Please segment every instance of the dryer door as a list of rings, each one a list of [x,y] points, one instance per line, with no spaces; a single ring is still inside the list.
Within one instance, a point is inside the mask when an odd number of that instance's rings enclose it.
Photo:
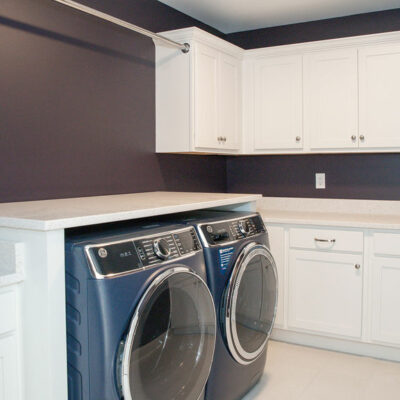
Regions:
[[[125,400],[198,400],[209,376],[215,347],[216,327],[215,307],[208,287],[199,276],[186,267],[178,267],[170,269],[159,275],[152,283],[143,296],[134,313],[121,355],[120,382],[121,394]]]
[[[241,252],[235,264],[225,294],[224,305],[222,310],[225,333],[229,350],[234,359],[241,364],[246,365],[258,358],[264,350],[272,329],[276,314],[277,300],[277,272],[274,260],[267,247],[252,242]]]

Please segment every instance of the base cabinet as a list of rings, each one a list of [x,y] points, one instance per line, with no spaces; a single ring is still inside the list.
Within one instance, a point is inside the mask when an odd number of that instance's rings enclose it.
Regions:
[[[20,400],[20,383],[18,343],[18,319],[17,298],[18,294],[16,286],[0,288],[0,400]]]
[[[400,345],[400,314],[399,310],[400,306],[400,258],[395,258],[375,257],[372,262],[372,274],[373,278],[372,293],[372,339],[377,342]]]
[[[18,373],[17,352],[17,340],[15,335],[9,335],[11,336],[0,337],[0,400],[16,400],[20,398],[19,391]]]
[[[279,283],[279,294],[277,315],[273,337],[278,340],[364,355],[391,360],[400,361],[400,232],[395,230],[382,230],[350,228],[331,226],[276,224],[267,222],[271,251],[276,261]]]
[[[296,328],[329,334],[357,338],[361,338],[362,316],[362,289],[363,279],[361,266],[362,262],[362,255],[357,255],[314,251],[290,250],[289,265],[289,311],[288,324],[289,328]]]

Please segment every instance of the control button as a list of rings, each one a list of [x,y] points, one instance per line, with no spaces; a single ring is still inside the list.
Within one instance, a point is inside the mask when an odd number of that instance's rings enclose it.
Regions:
[[[249,223],[245,220],[243,220],[238,222],[239,231],[245,236],[248,236],[250,233],[251,229]]]
[[[106,258],[108,254],[107,250],[104,248],[100,248],[98,251],[98,255],[102,258]]]
[[[171,254],[171,251],[170,246],[167,240],[163,239],[158,239],[154,241],[153,245],[154,251],[158,258],[162,260],[167,260]]]
[[[207,232],[212,233],[213,231],[213,227],[210,225],[209,224],[206,228]]]
[[[142,259],[140,260],[145,260],[146,258],[146,256],[142,247],[137,247],[137,249],[139,256]]]

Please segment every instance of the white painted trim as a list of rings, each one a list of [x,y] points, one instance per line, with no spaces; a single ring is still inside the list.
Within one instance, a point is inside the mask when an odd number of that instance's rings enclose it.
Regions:
[[[360,47],[386,43],[399,42],[400,40],[400,31],[383,33],[367,35],[353,36],[344,38],[330,39],[318,41],[277,46],[248,50],[245,51],[244,59],[256,59],[268,56],[277,56],[293,54],[302,54],[312,52],[328,50],[351,47]]]
[[[395,347],[383,346],[370,343],[360,342],[348,340],[333,338],[287,330],[278,329],[274,329],[271,336],[271,339],[284,342],[308,346],[323,349],[353,354],[394,361],[400,361],[400,349]]]
[[[243,58],[245,50],[227,41],[209,33],[199,28],[195,27],[190,27],[188,28],[180,29],[168,31],[157,33],[166,37],[171,40],[178,41],[189,42],[194,41],[202,43],[212,47],[216,47],[219,51],[224,51],[239,59]]]

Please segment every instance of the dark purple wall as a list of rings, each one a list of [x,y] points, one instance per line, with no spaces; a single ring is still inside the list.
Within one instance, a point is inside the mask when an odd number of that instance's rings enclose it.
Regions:
[[[0,202],[162,190],[226,191],[226,163],[224,158],[199,156],[155,155],[155,93],[154,45],[150,39],[77,12],[51,0],[0,0]],[[154,0],[85,0],[86,4],[150,29],[158,31],[196,25],[214,33],[218,32]]]
[[[364,154],[342,155],[299,155],[232,157],[227,158],[227,188],[229,192],[261,193],[267,196],[348,198],[400,200],[400,154]],[[371,13],[352,16],[256,30],[231,34],[227,36],[229,40],[247,49],[359,35],[400,30],[400,9],[375,13]],[[316,172],[326,172],[327,190],[318,190],[314,189]]]
[[[307,197],[392,200],[400,200],[400,154],[386,154],[382,155],[374,154],[341,154],[335,155],[327,154],[325,155],[256,156],[230,157],[227,161],[227,186],[229,192],[256,193],[261,193],[266,196],[279,197]],[[315,189],[315,175],[319,172],[325,172],[327,189],[321,190]]]

